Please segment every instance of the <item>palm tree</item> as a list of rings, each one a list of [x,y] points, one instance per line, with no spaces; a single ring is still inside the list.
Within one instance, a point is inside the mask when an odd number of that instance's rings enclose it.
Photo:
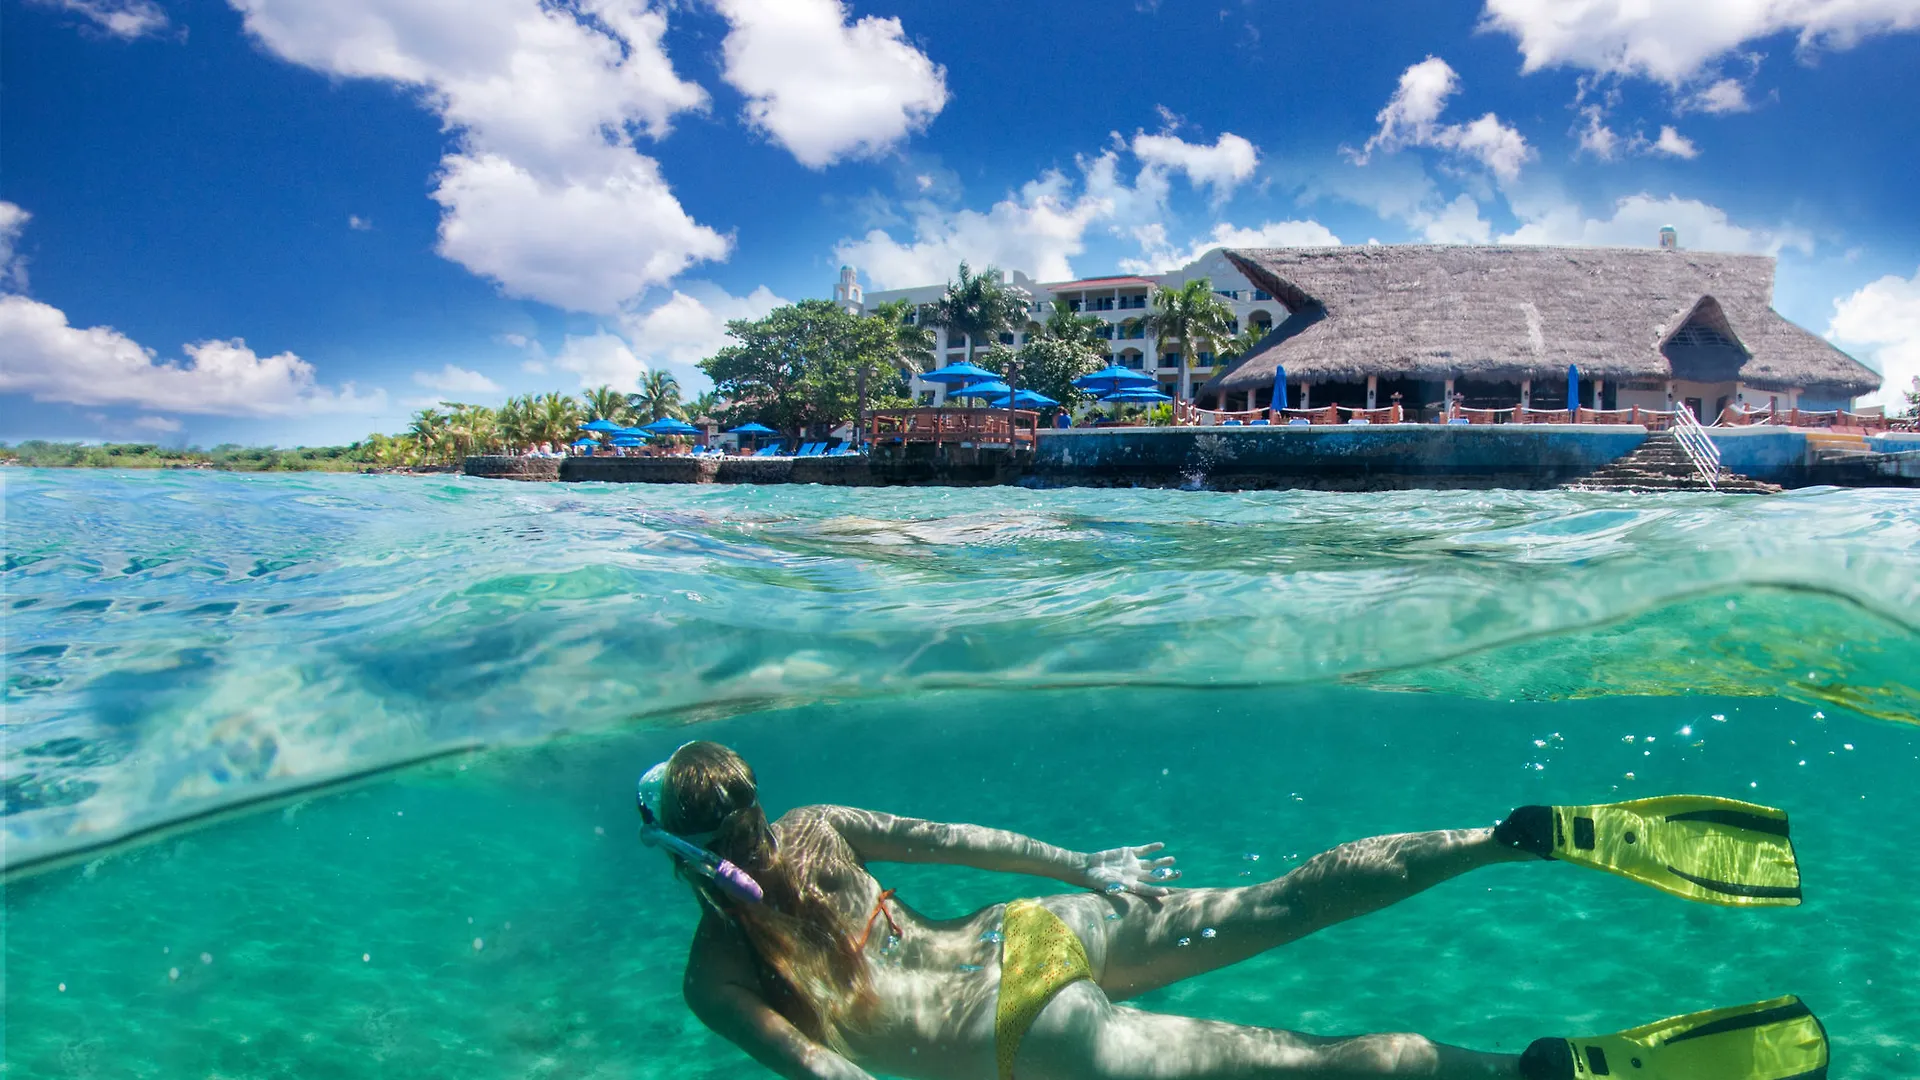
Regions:
[[[971,364],[982,339],[992,340],[1016,326],[1026,317],[1029,301],[1024,291],[1005,286],[998,268],[990,267],[978,275],[971,274],[967,263],[961,262],[957,282],[949,282],[945,294],[929,308],[924,324],[946,328],[950,339],[954,334],[964,334],[967,339],[966,360]]]
[[[496,426],[500,440],[508,452],[516,452],[536,441],[529,437],[531,429],[531,397],[508,397],[496,412]]]
[[[561,445],[572,441],[578,434],[581,415],[579,403],[570,396],[551,392],[531,401],[528,442]]]
[[[1188,281],[1178,289],[1156,289],[1153,295],[1153,308],[1145,320],[1148,331],[1162,342],[1171,341],[1180,346],[1178,398],[1184,402],[1190,395],[1190,365],[1196,350],[1201,349],[1218,354],[1221,341],[1231,338],[1232,311],[1213,290],[1209,279],[1201,278]]]
[[[616,390],[608,384],[587,390],[583,395],[583,406],[586,421],[602,419],[625,426],[630,422],[633,411],[627,395]]]
[[[633,411],[648,422],[668,417],[680,417],[683,411],[677,379],[669,372],[658,370],[649,371],[641,383],[639,391],[628,396],[629,405]]]
[[[910,378],[931,369],[935,363],[936,334],[914,316],[917,307],[909,301],[902,299],[877,305],[870,315],[886,324],[892,340],[892,347],[888,359],[903,376]]]
[[[448,409],[444,452],[447,460],[452,461],[493,448],[498,438],[497,417],[493,410],[483,406],[444,401],[440,404]]]
[[[438,460],[447,452],[450,434],[451,418],[437,409],[430,407],[414,413],[408,434],[420,448],[421,452],[431,459]]]
[[[1248,354],[1268,332],[1269,328],[1250,324],[1242,329],[1237,336],[1219,343],[1216,356],[1224,360],[1236,358]]]
[[[685,413],[689,419],[704,417],[716,419],[724,409],[727,402],[716,392],[709,390],[697,396],[685,406]]]
[[[1109,351],[1109,342],[1099,336],[1098,332],[1103,323],[1101,319],[1075,312],[1068,301],[1055,300],[1043,330],[1046,336],[1097,354],[1103,354]]]

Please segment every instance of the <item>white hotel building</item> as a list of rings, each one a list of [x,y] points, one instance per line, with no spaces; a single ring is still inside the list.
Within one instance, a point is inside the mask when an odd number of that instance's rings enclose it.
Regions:
[[[1255,288],[1216,248],[1184,267],[1156,276],[1111,276],[1041,284],[1015,269],[1010,284],[1031,295],[1030,323],[1019,332],[999,335],[1001,344],[1022,345],[1043,324],[1056,300],[1066,301],[1073,310],[1102,320],[1099,332],[1108,344],[1107,361],[1155,376],[1162,391],[1183,401],[1192,399],[1192,389],[1214,374],[1214,357],[1203,351],[1190,364],[1186,385],[1181,385],[1179,342],[1160,343],[1142,324],[1149,311],[1149,294],[1154,288],[1177,289],[1191,279],[1206,277],[1234,315],[1233,333],[1253,325],[1268,330],[1288,313],[1270,294]],[[864,293],[853,267],[842,266],[833,300],[848,310],[859,313],[871,306],[904,299],[919,307],[937,302],[945,292],[946,283]],[[966,338],[936,327],[936,366],[943,367],[966,359]],[[944,404],[946,387],[913,379],[912,387],[917,395],[931,395],[934,404]],[[979,341],[976,348],[983,352],[992,342]]]

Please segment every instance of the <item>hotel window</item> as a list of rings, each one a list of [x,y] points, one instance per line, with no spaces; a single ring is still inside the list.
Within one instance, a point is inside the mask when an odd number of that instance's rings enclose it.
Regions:
[[[1011,346],[1015,344],[1015,335],[1011,333],[1002,333],[998,335],[999,344]]]
[[[1202,352],[1198,354],[1197,367],[1206,368],[1212,367],[1214,363],[1214,359],[1212,354],[1208,352]]]
[[[1130,352],[1123,355],[1122,362],[1127,368],[1137,370],[1142,368],[1144,359],[1142,355],[1138,353]]]
[[[1237,336],[1240,330],[1240,325],[1238,319],[1237,318],[1229,320],[1228,329],[1229,334]]]
[[[1075,299],[1068,301],[1068,307],[1071,312],[1078,313],[1082,311],[1083,305],[1083,300]]]
[[[1178,366],[1181,359],[1181,353],[1167,353],[1162,355],[1160,362],[1161,366],[1165,367]]]
[[[1109,323],[1104,323],[1095,330],[1095,335],[1104,340],[1113,340],[1115,327]]]
[[[1097,297],[1090,300],[1090,310],[1105,311],[1114,310],[1115,301],[1115,297]]]
[[[1274,298],[1264,289],[1255,289],[1253,295],[1254,300],[1259,301],[1270,301]]]

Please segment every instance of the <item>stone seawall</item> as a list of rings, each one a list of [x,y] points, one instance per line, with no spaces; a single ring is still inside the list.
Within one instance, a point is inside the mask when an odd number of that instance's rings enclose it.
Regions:
[[[864,458],[855,456],[811,458],[694,457],[688,456],[619,458],[579,457],[556,459],[478,456],[466,459],[464,470],[470,476],[500,479],[653,484],[819,484],[837,486],[865,486],[877,483]]]
[[[1648,435],[1640,426],[1559,425],[1491,426],[1371,425],[1364,426],[1166,428],[1043,432],[1031,474],[1041,484],[1069,486],[1201,486],[1226,490],[1264,489],[1385,490],[1408,488],[1548,488],[1582,476],[1633,451]]]
[[[466,475],[487,478],[532,481],[553,481],[560,478],[560,467],[564,459],[554,458],[539,458],[499,455],[479,455],[466,458],[462,470]]]

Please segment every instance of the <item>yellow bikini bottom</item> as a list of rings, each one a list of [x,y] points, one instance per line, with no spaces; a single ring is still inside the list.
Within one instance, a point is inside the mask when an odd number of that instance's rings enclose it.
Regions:
[[[1067,985],[1093,976],[1086,952],[1079,938],[1059,917],[1035,900],[1021,900],[1008,904],[1003,917],[1003,947],[995,1026],[995,1046],[1000,1080],[1012,1080],[1014,1061],[1021,1039],[1054,995]]]

